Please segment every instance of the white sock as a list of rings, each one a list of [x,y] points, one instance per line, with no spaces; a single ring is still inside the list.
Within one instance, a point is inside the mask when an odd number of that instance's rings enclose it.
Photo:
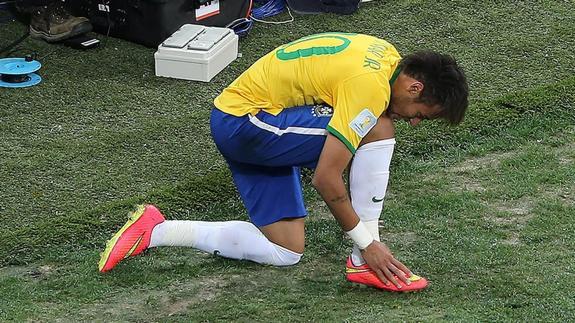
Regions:
[[[383,199],[386,193],[389,177],[389,168],[395,144],[395,138],[368,143],[362,146],[357,150],[352,162],[350,172],[350,193],[353,207],[360,219],[365,224],[375,240],[380,241],[379,230],[379,220],[383,207]],[[354,245],[351,256],[354,265],[363,265],[365,262],[358,247]]]
[[[298,263],[302,255],[275,244],[268,240],[258,228],[251,223],[240,221],[212,222],[194,221],[165,221],[156,226],[152,232],[150,247],[169,246],[178,246],[191,247],[228,258],[253,261],[258,263],[279,266],[286,266]]]

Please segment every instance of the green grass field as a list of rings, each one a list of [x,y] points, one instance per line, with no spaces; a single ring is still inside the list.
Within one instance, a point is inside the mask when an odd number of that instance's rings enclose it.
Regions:
[[[208,84],[154,77],[154,50],[110,37],[103,48],[83,52],[27,38],[14,56],[36,51],[41,58],[43,83],[28,89],[0,89],[0,321],[360,321],[574,321],[575,249],[575,7],[572,1],[374,1],[363,5],[354,16],[297,16],[294,23],[283,25],[256,24],[248,37],[240,41],[241,56]],[[344,263],[351,246],[317,194],[308,186],[305,193],[308,203],[307,250],[300,264],[286,269],[228,260],[183,248],[157,249],[125,262],[105,276],[97,273],[97,261],[106,241],[124,222],[135,203],[156,203],[170,219],[230,220],[247,218],[223,161],[209,136],[208,118],[212,99],[248,66],[276,46],[311,33],[330,31],[360,32],[380,36],[392,42],[402,54],[419,49],[434,49],[454,55],[466,69],[471,89],[471,108],[462,126],[454,128],[428,121],[415,129],[399,123],[389,191],[382,219],[382,238],[405,264],[431,281],[430,289],[414,294],[392,294],[352,285],[344,280]],[[24,33],[26,26],[13,22],[0,25],[0,48]]]

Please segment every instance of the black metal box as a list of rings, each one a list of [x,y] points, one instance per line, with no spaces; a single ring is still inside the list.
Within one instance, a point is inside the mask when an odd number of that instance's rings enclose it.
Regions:
[[[151,47],[157,46],[184,24],[199,24],[207,26],[216,26],[223,27],[235,19],[247,17],[251,9],[251,0],[214,0],[210,1],[204,0],[85,0],[81,1],[66,1],[67,7],[74,15],[87,17],[93,25],[96,32],[124,39]]]

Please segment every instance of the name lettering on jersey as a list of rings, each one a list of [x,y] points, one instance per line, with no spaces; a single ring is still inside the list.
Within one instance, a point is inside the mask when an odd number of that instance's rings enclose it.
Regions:
[[[379,70],[381,67],[381,66],[380,62],[379,62],[374,59],[366,57],[364,60],[364,64],[363,67],[368,67],[375,70]]]
[[[378,70],[381,68],[381,64],[378,59],[382,59],[386,50],[388,49],[389,44],[378,40],[370,45],[367,50],[366,57],[365,55],[363,67],[366,67],[374,70]]]
[[[368,48],[367,52],[377,57],[378,58],[382,58],[384,57],[384,53],[387,48],[388,47],[384,44],[380,43],[372,43]]]
[[[374,127],[377,122],[377,119],[373,113],[367,108],[365,108],[351,121],[349,125],[351,129],[355,132],[362,138]]]

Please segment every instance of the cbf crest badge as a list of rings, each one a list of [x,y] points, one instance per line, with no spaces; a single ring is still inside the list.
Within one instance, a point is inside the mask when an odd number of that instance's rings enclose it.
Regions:
[[[312,107],[312,115],[316,117],[329,117],[333,116],[333,107],[323,104],[319,104]]]

